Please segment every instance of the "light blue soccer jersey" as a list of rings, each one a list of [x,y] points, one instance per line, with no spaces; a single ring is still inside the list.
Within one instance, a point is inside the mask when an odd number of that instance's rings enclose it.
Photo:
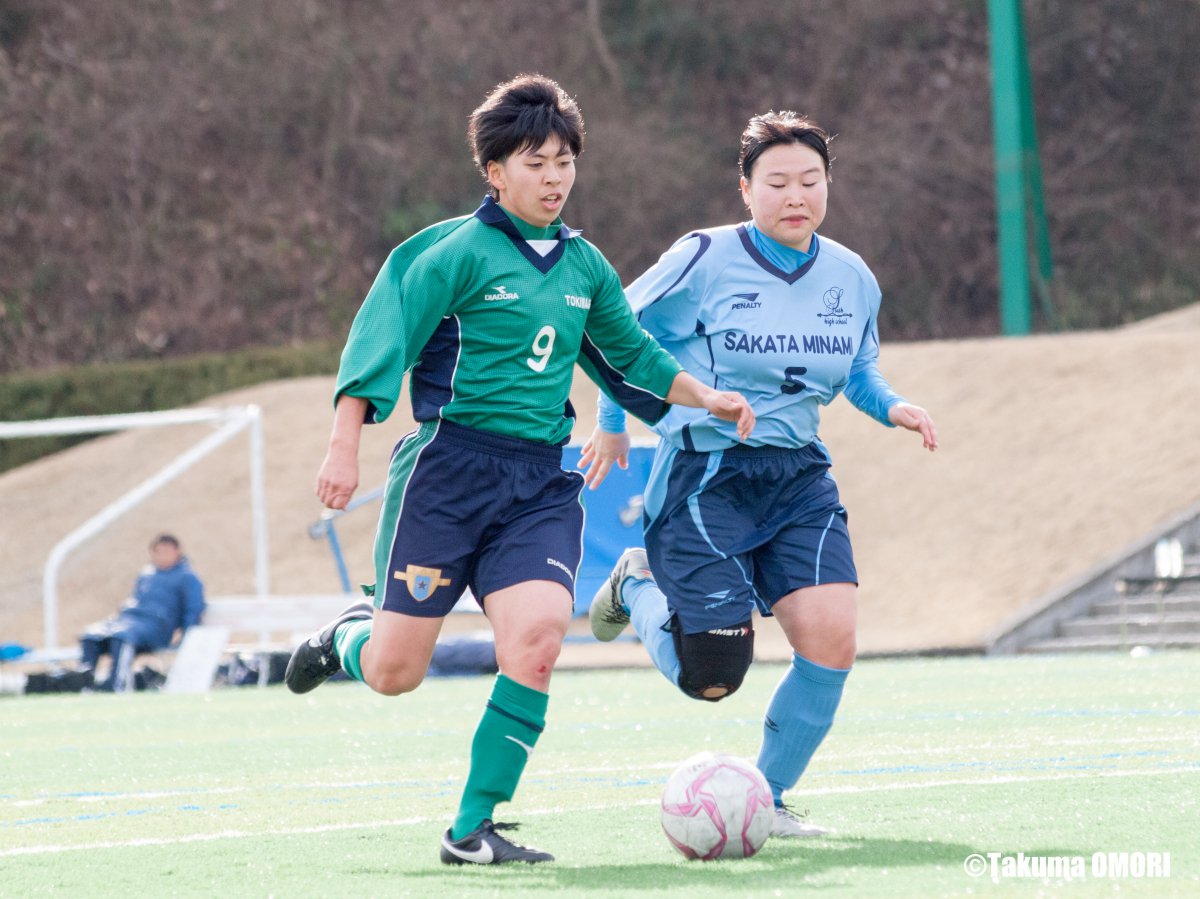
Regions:
[[[808,260],[792,271],[781,270],[756,244],[774,244],[749,225],[727,226],[693,232],[679,239],[656,264],[627,288],[626,294],[643,327],[695,377],[716,389],[741,391],[756,412],[757,424],[747,444],[800,447],[817,440],[819,409],[843,391],[855,406],[886,425],[888,408],[901,400],[878,371],[877,315],[882,295],[873,274],[858,255],[831,239],[813,237]],[[738,444],[735,424],[714,418],[704,410],[675,405],[654,428],[664,440],[683,450],[720,451]],[[623,414],[606,396],[601,399],[601,422],[606,430],[619,431]]]

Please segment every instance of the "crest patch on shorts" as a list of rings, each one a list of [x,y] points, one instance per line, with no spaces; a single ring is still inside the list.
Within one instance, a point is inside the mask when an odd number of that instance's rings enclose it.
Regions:
[[[451,579],[442,577],[442,569],[419,566],[408,564],[404,572],[398,570],[394,572],[394,578],[405,582],[413,598],[418,601],[423,601],[427,599],[441,586],[447,586],[451,585]]]

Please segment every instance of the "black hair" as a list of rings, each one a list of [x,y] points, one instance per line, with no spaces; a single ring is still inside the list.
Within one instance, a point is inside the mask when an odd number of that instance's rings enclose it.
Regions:
[[[826,175],[828,177],[833,159],[829,154],[828,144],[832,139],[823,128],[809,118],[790,111],[769,112],[751,118],[742,136],[738,162],[741,175],[749,181],[755,163],[764,151],[774,146],[786,144],[803,144],[815,150],[822,158]]]
[[[538,74],[522,74],[495,87],[480,106],[473,111],[469,119],[468,140],[475,163],[486,179],[489,161],[503,163],[511,154],[541,147],[553,135],[576,157],[583,150],[584,122],[577,104],[554,80]]]
[[[180,541],[174,535],[167,533],[161,533],[154,538],[150,545],[152,549],[160,545],[169,545],[177,550],[180,549]]]

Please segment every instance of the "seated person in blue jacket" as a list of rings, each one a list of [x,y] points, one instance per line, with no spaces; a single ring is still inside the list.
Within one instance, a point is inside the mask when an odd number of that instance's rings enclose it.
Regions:
[[[137,653],[154,651],[170,646],[177,630],[185,630],[199,623],[205,607],[203,585],[183,555],[179,540],[170,534],[159,534],[149,546],[151,563],[142,570],[136,581],[133,594],[117,614],[91,626],[80,638],[83,668],[93,672],[102,654],[108,652],[112,660],[109,679],[106,685],[117,691],[128,689],[133,659]]]

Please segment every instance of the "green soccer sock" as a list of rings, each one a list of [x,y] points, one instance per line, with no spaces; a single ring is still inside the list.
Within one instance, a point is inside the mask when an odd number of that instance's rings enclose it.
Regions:
[[[349,677],[359,681],[363,681],[361,662],[361,653],[371,634],[372,619],[349,621],[339,626],[334,633],[334,647],[343,669]]]
[[[492,818],[496,804],[511,800],[527,761],[544,727],[549,694],[519,684],[500,673],[476,731],[472,742],[470,768],[459,810],[451,829],[451,839],[460,839],[478,827],[483,820]]]

